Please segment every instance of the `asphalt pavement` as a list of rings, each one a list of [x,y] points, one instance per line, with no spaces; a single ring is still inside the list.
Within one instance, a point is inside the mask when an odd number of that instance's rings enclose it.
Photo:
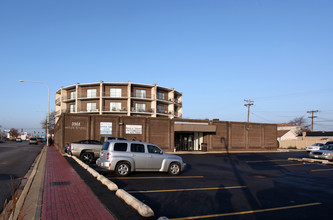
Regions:
[[[166,216],[171,219],[297,219],[312,219],[319,216],[325,220],[332,215],[331,209],[333,192],[330,186],[333,179],[332,174],[333,170],[330,166],[289,161],[287,157],[303,157],[307,154],[303,152],[277,153],[225,154],[205,154],[201,155],[183,154],[183,159],[188,165],[185,171],[178,177],[171,177],[163,173],[133,173],[130,177],[118,178],[114,174],[103,171],[94,165],[92,167],[132,195],[152,208],[155,213],[154,217],[146,218],[142,217],[133,209],[116,196],[114,191],[111,191],[83,168],[72,158],[63,157],[55,147],[45,147],[37,160],[26,185],[25,190],[19,200],[15,220],[20,214],[26,219],[157,219],[162,216]]]

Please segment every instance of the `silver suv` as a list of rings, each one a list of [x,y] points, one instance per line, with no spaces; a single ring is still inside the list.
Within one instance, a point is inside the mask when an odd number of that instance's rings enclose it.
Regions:
[[[127,176],[130,172],[137,171],[149,171],[168,172],[172,175],[179,175],[186,165],[180,156],[165,153],[162,149],[157,146],[153,144],[135,141],[120,141],[122,140],[114,141],[106,141],[103,146],[100,154],[100,158],[96,160],[97,165],[101,167],[115,172],[118,176]]]

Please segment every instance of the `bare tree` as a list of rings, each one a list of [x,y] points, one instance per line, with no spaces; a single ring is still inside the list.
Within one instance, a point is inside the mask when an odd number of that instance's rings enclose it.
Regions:
[[[52,130],[54,130],[55,122],[55,111],[54,111],[50,113],[49,122],[49,128],[50,132]],[[47,115],[46,117],[42,122],[41,120],[41,125],[44,130],[46,131],[47,127]]]
[[[302,131],[309,130],[310,125],[307,121],[307,119],[303,116],[299,116],[301,117],[297,117],[288,122],[289,124],[298,125],[296,126],[300,126],[303,128],[301,129]]]
[[[17,129],[12,128],[9,132],[10,136],[16,138],[19,134]]]

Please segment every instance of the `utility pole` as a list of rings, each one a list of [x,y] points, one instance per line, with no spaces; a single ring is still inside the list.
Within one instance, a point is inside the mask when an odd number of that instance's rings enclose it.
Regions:
[[[312,115],[309,117],[307,117],[312,119],[311,129],[311,133],[313,131],[314,119],[315,118],[317,118],[317,116],[314,116],[314,113],[318,113],[320,111],[316,110],[311,110],[313,111],[308,111],[306,112],[311,114]]]
[[[249,98],[249,100],[243,100],[248,103],[243,105],[247,107],[248,107],[247,122],[249,122],[250,108],[253,104],[254,106],[253,102],[253,100],[252,102]]]

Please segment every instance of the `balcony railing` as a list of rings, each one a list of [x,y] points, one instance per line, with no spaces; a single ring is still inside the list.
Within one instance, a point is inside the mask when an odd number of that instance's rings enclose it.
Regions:
[[[154,109],[140,109],[132,108],[131,111],[133,113],[143,113],[152,114],[154,111]]]
[[[86,96],[79,96],[78,99],[98,99],[100,98],[96,95],[97,96],[88,96],[90,97]]]
[[[127,109],[125,108],[117,109],[119,108],[112,108],[111,110],[109,109],[103,109],[103,112],[106,113],[127,113]]]
[[[135,99],[148,100],[153,100],[153,98],[152,97],[142,96],[134,96],[130,98]]]

